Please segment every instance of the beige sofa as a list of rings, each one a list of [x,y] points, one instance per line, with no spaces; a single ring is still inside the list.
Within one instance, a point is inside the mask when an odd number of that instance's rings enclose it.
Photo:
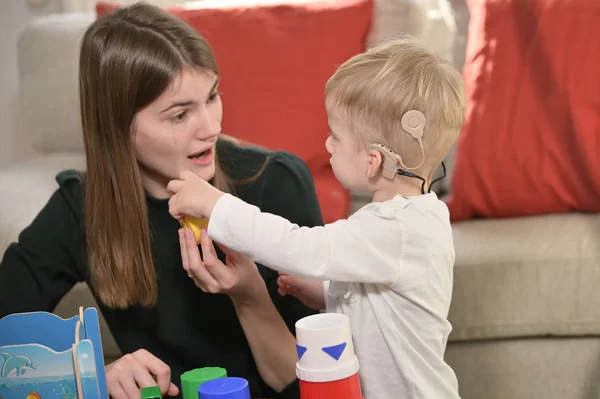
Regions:
[[[483,220],[458,223],[454,227],[456,252],[455,283],[450,319],[454,327],[447,350],[447,359],[457,373],[462,397],[466,399],[600,398],[600,318],[596,309],[600,308],[600,296],[595,295],[595,284],[600,281],[600,216],[571,214],[507,220]],[[20,161],[0,171],[3,204],[0,208],[0,252],[4,249],[33,218],[57,186],[53,179],[58,170],[84,167],[76,98],[77,68],[76,63],[77,39],[94,16],[85,14],[51,16],[35,21],[20,36],[18,48],[21,95],[18,132],[13,132]],[[462,62],[468,18],[463,0],[454,0],[458,30],[448,29],[448,16],[441,9],[425,8],[427,1],[405,0],[380,0],[369,40],[375,41],[389,34],[407,32],[423,36],[439,51],[452,55],[459,68]],[[56,313],[65,316],[75,315],[79,306],[95,306],[86,285],[80,284],[75,287],[56,309]],[[107,363],[121,355],[110,334],[102,322],[103,348]],[[369,199],[356,193],[353,210]],[[435,0],[426,7],[438,5]]]

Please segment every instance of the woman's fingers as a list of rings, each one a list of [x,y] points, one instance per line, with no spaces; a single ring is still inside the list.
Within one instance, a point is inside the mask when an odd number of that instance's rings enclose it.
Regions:
[[[110,385],[107,380],[108,387],[107,387],[109,395],[111,399],[129,399],[127,394],[123,389],[120,384]]]
[[[136,378],[137,383],[144,383],[140,386],[150,386],[157,385],[160,387],[161,393],[165,394],[169,391],[171,382],[171,372],[169,366],[146,350],[136,351],[134,354],[140,363],[143,364],[145,369],[150,371],[150,373],[155,377],[145,382],[140,379]],[[147,383],[153,385],[144,385]],[[141,378],[146,376],[140,376]]]
[[[133,399],[140,395],[140,389],[145,385],[138,386],[137,382],[134,374],[133,378],[121,378],[119,382],[121,387],[126,394],[127,399]],[[142,370],[147,376],[148,378],[152,378],[147,370]],[[145,386],[152,386],[156,384],[153,381],[151,384]],[[136,375],[138,370],[132,370]]]
[[[149,371],[149,367],[145,366],[143,362],[139,362],[143,367],[136,367],[133,371],[133,378],[136,382],[132,386],[128,386],[131,384],[122,384],[123,388],[127,393],[134,392],[140,387],[148,387],[158,385],[160,386]]]
[[[188,276],[193,280],[195,285],[200,288],[203,292],[207,292],[201,280],[197,279],[190,267],[188,253],[193,253],[193,251],[198,251],[197,247],[194,242],[194,246],[188,249],[188,243],[185,229],[179,229],[178,233],[179,235],[180,248],[183,268]]]
[[[166,395],[169,396],[176,396],[179,394],[179,390],[175,384],[171,383],[170,382],[170,386],[168,391]]]
[[[147,351],[142,349],[130,354],[129,353],[107,367],[106,379],[110,397],[116,399],[138,399],[140,394],[140,389],[146,387],[158,385],[162,394],[168,394],[173,392],[173,385],[170,380],[171,376],[170,368],[163,362]]]
[[[187,227],[184,231],[184,241],[186,250],[188,266],[188,274],[193,276],[195,282],[204,292],[218,292],[219,286],[214,277],[208,272],[202,259],[197,245],[194,232]],[[203,248],[203,256],[206,256]]]
[[[108,393],[111,398],[120,399],[129,399],[135,397],[136,393],[139,395],[139,390],[133,376],[136,368],[141,368],[142,366],[135,358],[133,354],[127,354],[106,367],[106,377]],[[135,386],[132,393],[132,386]]]
[[[218,262],[220,262],[218,258],[212,241],[208,235],[206,229],[201,229],[201,245],[203,257],[205,264],[209,264],[213,265]]]
[[[184,269],[188,275],[189,276],[191,276],[187,254],[188,252],[186,244],[185,232],[183,228],[178,230],[179,237],[180,249],[181,253],[182,263]]]
[[[201,235],[201,244],[204,262],[207,269],[211,274],[217,283],[217,290],[222,290],[226,291],[232,288],[235,283],[236,277],[235,271],[231,267],[224,264],[218,258],[212,241],[204,228]]]
[[[202,229],[201,240],[202,257],[199,250],[194,232],[188,228],[180,229],[180,242],[183,267],[194,282],[202,291],[210,293],[226,293],[230,295],[237,293],[243,293],[257,286],[255,278],[259,278],[264,285],[255,264],[251,259],[224,246],[220,246],[227,257],[226,265],[218,258],[214,244],[208,235],[206,229]]]

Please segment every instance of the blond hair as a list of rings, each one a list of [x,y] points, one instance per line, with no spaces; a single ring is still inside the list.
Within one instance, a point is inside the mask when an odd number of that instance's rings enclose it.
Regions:
[[[402,38],[385,42],[353,57],[341,65],[326,84],[326,98],[328,107],[335,106],[343,115],[350,131],[354,134],[361,145],[380,143],[389,147],[401,156],[406,167],[418,166],[423,160],[419,143],[402,129],[401,118],[407,111],[418,110],[427,117],[422,141],[426,158],[420,168],[411,171],[428,179],[447,155],[457,138],[465,117],[466,105],[463,81],[459,72],[449,63],[412,38]]]

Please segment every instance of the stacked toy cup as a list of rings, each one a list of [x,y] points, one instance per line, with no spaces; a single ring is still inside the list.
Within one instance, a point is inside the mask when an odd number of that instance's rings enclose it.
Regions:
[[[234,377],[226,377],[212,380],[201,384],[198,389],[198,399],[251,399],[248,382],[244,378]]]
[[[349,318],[343,314],[331,313],[321,313],[300,319],[295,325],[296,329],[297,349],[299,359],[296,366],[297,376],[300,381],[300,394],[302,399],[363,399],[359,379],[359,362],[357,356],[355,355]]]
[[[219,367],[204,367],[187,371],[180,376],[183,399],[198,399],[198,390],[200,385],[212,380],[227,377],[227,373],[226,369]]]

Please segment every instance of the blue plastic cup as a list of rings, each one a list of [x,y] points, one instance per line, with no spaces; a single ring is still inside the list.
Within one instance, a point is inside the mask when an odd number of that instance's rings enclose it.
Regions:
[[[244,378],[234,377],[227,377],[223,378],[220,378],[205,382],[198,387],[198,399],[251,399],[248,382]]]

